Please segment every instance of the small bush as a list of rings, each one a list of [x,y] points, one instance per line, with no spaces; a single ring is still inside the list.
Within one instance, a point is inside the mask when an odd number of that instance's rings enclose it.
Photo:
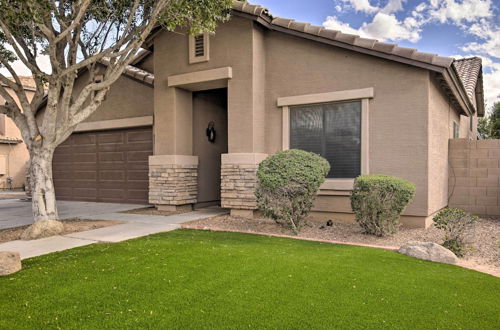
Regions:
[[[309,213],[313,203],[316,192],[324,181],[326,176],[330,170],[330,166],[327,160],[316,154],[300,150],[286,150],[269,157],[260,163],[257,173],[258,182],[256,193],[258,206],[264,215],[273,219],[278,223],[288,226],[295,234],[298,234],[305,218]]]
[[[414,196],[415,192],[415,185],[408,181],[400,178],[383,175],[362,175],[355,179],[353,190],[351,194],[351,206],[355,214],[356,220],[366,233],[378,236],[383,236],[397,232],[399,228],[399,219],[402,212]]]
[[[473,233],[475,223],[479,218],[476,216],[471,215],[460,209],[452,208],[446,208],[437,213],[437,214],[433,219],[435,227],[445,231],[444,243],[442,245],[450,250],[460,257],[464,256],[465,251],[469,244],[470,244]]]

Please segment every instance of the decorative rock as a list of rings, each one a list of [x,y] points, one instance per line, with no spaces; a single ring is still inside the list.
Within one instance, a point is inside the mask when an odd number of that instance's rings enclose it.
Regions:
[[[440,245],[432,242],[409,242],[400,247],[398,251],[399,253],[404,254],[408,256],[420,259],[443,263],[454,264],[458,263],[458,258],[454,253]]]
[[[22,269],[21,261],[19,252],[5,251],[0,251],[0,276],[4,276],[12,274]]]
[[[64,226],[61,222],[54,220],[42,220],[36,222],[30,226],[22,233],[21,238],[23,240],[31,240],[36,239],[58,235],[64,230]]]

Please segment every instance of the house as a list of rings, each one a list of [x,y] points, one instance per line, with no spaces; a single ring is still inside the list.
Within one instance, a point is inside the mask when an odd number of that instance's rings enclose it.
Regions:
[[[158,209],[171,210],[220,204],[234,215],[252,217],[256,208],[254,193],[258,163],[270,155],[286,148],[299,148],[319,153],[330,161],[333,168],[318,194],[313,211],[315,217],[340,221],[354,221],[349,199],[354,178],[361,174],[380,173],[406,178],[416,184],[417,194],[401,218],[404,225],[419,227],[428,227],[434,214],[448,204],[448,143],[451,138],[477,138],[477,117],[484,115],[481,60],[477,58],[457,60],[322,28],[284,18],[274,17],[263,7],[235,1],[230,21],[220,25],[214,34],[206,33],[192,37],[183,31],[169,32],[158,27],[143,44],[147,50],[141,54],[112,88],[101,108],[77,128],[77,132],[58,148],[54,157],[54,177],[58,198],[67,199],[154,204]]]
[[[23,140],[19,130],[13,121],[4,114],[0,114],[0,190],[5,189],[15,189],[24,188],[26,174],[29,158],[29,153]],[[30,101],[36,90],[35,84],[32,78],[21,76],[19,78],[24,88],[27,97]],[[7,86],[3,84],[2,85],[16,101],[17,97],[14,91]],[[4,98],[0,95],[0,105],[5,103]]]

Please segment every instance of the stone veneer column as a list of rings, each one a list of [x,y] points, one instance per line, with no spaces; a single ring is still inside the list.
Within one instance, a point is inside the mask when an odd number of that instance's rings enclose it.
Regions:
[[[174,211],[184,207],[192,208],[192,204],[197,202],[198,156],[176,155],[155,155],[149,157],[149,202],[155,205],[159,210]]]
[[[257,207],[255,191],[257,180],[256,174],[259,163],[267,157],[267,154],[253,153],[230,153],[222,155],[221,163],[221,207],[230,209],[233,216],[253,217],[253,214]]]

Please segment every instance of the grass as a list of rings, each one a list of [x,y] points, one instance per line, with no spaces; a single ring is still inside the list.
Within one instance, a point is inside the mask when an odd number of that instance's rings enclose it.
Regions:
[[[0,329],[53,328],[72,329],[177,328],[356,328],[494,329],[500,323],[498,301],[500,289],[500,281],[494,277],[458,267],[413,259],[389,251],[245,234],[186,230],[178,230],[116,244],[97,244],[26,260],[22,272],[0,279]]]

